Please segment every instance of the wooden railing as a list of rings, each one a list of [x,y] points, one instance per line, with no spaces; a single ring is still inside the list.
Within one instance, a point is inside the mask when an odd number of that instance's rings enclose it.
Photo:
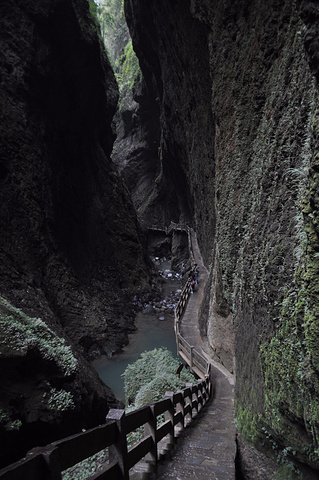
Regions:
[[[182,337],[180,330],[180,325],[181,319],[186,307],[191,291],[190,279],[188,279],[185,284],[175,310],[175,320],[174,325],[177,349],[177,353],[190,368],[192,372],[196,374],[200,378],[205,379],[206,375],[210,375],[211,364],[191,345]],[[172,221],[169,227],[165,227],[151,226],[147,228],[150,230],[161,231],[168,235],[174,230],[178,230],[186,232],[188,236],[188,246],[191,269],[194,270],[195,266],[195,261],[192,243],[190,227],[187,225],[177,224]]]
[[[175,308],[175,322],[180,320],[181,319],[187,304],[189,296],[191,291],[191,286],[189,278],[183,288],[183,289],[179,300]]]
[[[108,464],[92,476],[88,477],[89,480],[129,480],[129,470],[144,457],[150,465],[156,465],[160,457],[159,443],[164,440],[165,448],[172,449],[181,430],[198,414],[209,399],[211,392],[211,386],[210,377],[195,384],[187,384],[185,389],[176,393],[167,392],[165,398],[151,405],[147,405],[127,414],[122,410],[111,409],[106,419],[106,424],[50,444],[45,447],[38,447],[30,451],[24,459],[0,471],[0,480],[61,480],[63,471],[83,460],[107,448],[109,449],[109,457]],[[128,449],[127,435],[144,425],[144,438]],[[165,419],[163,423],[159,424],[159,417],[164,415]]]
[[[174,325],[177,349],[177,353],[187,364],[192,372],[196,374],[200,378],[204,379],[210,375],[211,363],[206,360],[200,352],[199,352],[191,345],[184,339],[180,332],[181,319],[187,303],[190,293],[191,289],[190,285],[190,281],[188,280],[184,287],[179,301],[176,307],[175,312],[175,318]]]
[[[183,360],[198,377],[204,379],[208,376],[210,376],[211,367],[211,363],[204,358],[200,352],[199,352],[182,337],[180,330],[181,320],[187,304],[191,291],[190,279],[188,279],[183,289],[179,300],[175,309],[175,315],[174,326],[176,339],[177,351],[178,354]],[[189,254],[192,271],[195,266],[195,262],[192,245],[190,228],[187,226]]]
[[[192,372],[196,374],[198,377],[203,379],[210,375],[211,363],[207,362],[205,358],[191,345],[179,334],[177,334],[178,338],[178,353],[189,366]]]
[[[174,222],[171,222],[169,226],[163,226],[165,227],[155,225],[147,226],[147,229],[150,231],[156,231],[166,233],[164,234],[169,235],[173,232],[171,231],[176,231],[187,232],[188,226],[185,224],[178,224]]]

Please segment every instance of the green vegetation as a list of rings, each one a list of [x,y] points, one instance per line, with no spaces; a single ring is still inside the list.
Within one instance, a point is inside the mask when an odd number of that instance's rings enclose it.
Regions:
[[[101,34],[106,50],[114,71],[119,88],[120,94],[120,107],[124,106],[126,102],[132,98],[132,89],[135,83],[140,81],[141,77],[141,73],[138,60],[135,54],[127,26],[125,21],[124,8],[124,2],[115,0],[100,0],[96,6],[96,16],[100,25]]]
[[[86,459],[85,459],[77,464],[62,472],[62,480],[85,480],[89,477],[98,472],[104,465],[108,463],[108,449],[105,449]]]
[[[236,419],[237,425],[242,435],[253,444],[260,444],[262,441],[262,435],[259,430],[258,425],[260,421],[260,415],[256,415],[255,412],[250,409],[249,406],[245,407],[240,404],[236,402]]]
[[[179,365],[179,361],[173,357],[169,351],[162,348],[143,352],[137,361],[127,367],[124,373],[125,386],[126,410],[128,412],[135,410],[146,404],[150,404],[162,399],[167,391],[171,391],[175,392],[185,387],[186,382],[194,382],[194,377],[189,371],[184,369],[178,378],[176,372]],[[145,428],[141,427],[133,432],[128,437],[129,446],[133,445],[142,438],[144,429]],[[163,417],[159,419],[159,424],[164,421]]]
[[[59,390],[52,388],[49,393],[45,393],[43,397],[47,399],[47,403],[50,410],[62,412],[75,407],[73,397],[71,393],[64,390]]]
[[[309,178],[309,188],[304,192],[303,201],[304,227],[307,235],[307,244],[295,275],[295,289],[286,294],[276,332],[270,342],[264,342],[261,347],[261,352],[265,385],[265,413],[268,424],[276,436],[280,436],[284,431],[286,440],[312,463],[319,463],[319,306],[319,261],[317,253],[319,249],[318,221],[319,215],[319,176],[317,172],[319,165],[319,154],[317,154],[315,162],[310,171]],[[289,417],[297,424],[303,425],[305,434],[296,438],[295,430],[288,419]],[[314,122],[314,130],[319,136],[319,115],[317,111]]]
[[[288,464],[282,465],[278,468],[277,472],[271,477],[271,480],[300,480],[304,478],[300,471],[298,471],[294,465],[290,462]]]
[[[136,81],[140,79],[141,73],[139,65],[138,60],[133,49],[132,41],[130,38],[124,48],[124,52],[121,57],[117,61],[117,70],[116,77],[120,87],[120,93],[132,89]]]
[[[66,344],[65,339],[61,338],[52,330],[39,318],[30,317],[21,310],[14,307],[2,297],[0,297],[0,329],[1,333],[0,342],[0,357],[9,356],[22,356],[26,355],[28,351],[37,350],[43,360],[50,361],[54,361],[61,371],[67,376],[73,374],[77,368],[77,360],[73,355],[71,347]]]
[[[6,425],[7,430],[19,430],[22,425],[22,423],[20,419],[18,419],[12,420],[6,411],[1,408],[0,409],[0,425]]]
[[[71,347],[67,345],[65,339],[61,338],[43,321],[39,318],[30,317],[21,310],[13,306],[4,298],[0,296],[0,359],[19,359],[19,365],[24,363],[28,357],[35,360],[40,369],[48,362],[61,372],[64,378],[71,376],[77,371],[78,362],[72,351]],[[47,410],[61,413],[74,408],[75,404],[72,393],[62,389],[55,388],[44,378],[39,388],[44,393],[40,394],[38,390],[34,392],[34,401],[31,408],[32,412]],[[17,411],[10,402],[10,398],[3,397],[1,401],[0,416],[0,425],[7,430],[19,430],[24,420],[24,415],[22,406],[23,402],[28,400],[21,396],[21,411]],[[18,414],[22,418],[17,418]]]
[[[123,2],[119,2],[114,0],[107,0],[96,2],[93,0],[89,0],[91,4],[95,5],[90,7],[93,14],[97,19],[100,25],[100,29],[102,38],[107,47],[108,43],[108,35],[114,33],[113,30],[114,30],[119,8],[122,16],[123,12]]]
[[[97,20],[97,14],[98,8],[96,2],[93,0],[88,0],[89,2],[89,8],[91,16],[96,20]]]
[[[194,376],[187,370],[183,369],[179,378],[176,373],[179,363],[179,361],[173,357],[169,351],[161,348],[142,353],[139,359],[135,362],[127,367],[124,373],[125,387],[126,406],[130,406],[131,410],[139,408],[145,404],[154,402],[164,397],[166,391],[175,391],[185,388],[185,382],[194,382]]]

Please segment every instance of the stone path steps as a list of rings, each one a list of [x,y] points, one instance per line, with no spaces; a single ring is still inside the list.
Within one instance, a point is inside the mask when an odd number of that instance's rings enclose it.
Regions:
[[[166,460],[157,466],[157,474],[153,477],[159,480],[174,479],[185,480],[183,479],[214,480],[235,480],[235,437],[234,432],[230,432],[235,428],[229,429],[228,421],[232,416],[232,406],[229,401],[232,395],[230,383],[226,384],[220,379],[220,387],[222,387],[224,395],[214,399],[205,409],[205,412],[196,419],[184,432],[179,438],[174,454],[170,460]]]
[[[131,476],[132,480],[166,480],[170,479],[179,480],[235,480],[236,434],[236,429],[234,421],[234,377],[224,368],[211,360],[208,354],[209,348],[207,340],[201,338],[198,320],[198,314],[204,295],[205,286],[208,278],[208,273],[205,267],[199,250],[195,233],[192,230],[191,237],[195,261],[198,265],[200,270],[199,283],[194,294],[190,296],[181,324],[181,333],[188,343],[194,346],[197,351],[201,352],[212,365],[213,398],[205,407],[203,411],[179,436],[173,453],[159,463],[155,473],[142,471],[136,476]]]
[[[203,412],[181,435],[178,439],[174,454],[170,460],[166,460],[158,465],[157,473],[152,477],[157,480],[173,479],[178,480],[235,480],[236,430],[234,419],[234,378],[226,369],[212,361],[205,355],[212,364],[212,377],[214,388],[213,400],[205,407]],[[192,241],[195,260],[200,269],[199,284],[195,292],[190,298],[181,323],[181,332],[184,338],[200,352],[207,352],[207,342],[203,341],[200,335],[198,320],[198,313],[204,294],[205,285],[208,278],[208,273],[203,263],[195,234],[192,230]]]

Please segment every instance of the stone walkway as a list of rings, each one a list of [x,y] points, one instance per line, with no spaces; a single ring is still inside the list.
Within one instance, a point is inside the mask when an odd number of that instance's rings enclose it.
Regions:
[[[174,454],[170,460],[166,460],[158,465],[156,474],[153,478],[160,480],[172,479],[179,480],[235,480],[236,430],[234,419],[234,377],[225,368],[211,361],[205,353],[206,358],[212,363],[212,378],[214,389],[213,399],[204,410],[190,426],[186,428],[178,439]],[[181,332],[184,338],[199,351],[203,353],[207,349],[205,343],[201,338],[198,323],[198,312],[204,293],[204,288],[208,277],[208,273],[202,261],[195,234],[192,231],[192,239],[195,261],[200,269],[199,284],[194,294],[191,295],[181,323]]]

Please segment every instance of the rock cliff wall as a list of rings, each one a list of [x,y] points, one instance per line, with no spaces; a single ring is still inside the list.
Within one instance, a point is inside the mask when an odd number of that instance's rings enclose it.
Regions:
[[[161,177],[161,170],[159,156],[159,137],[160,133],[159,120],[159,112],[157,102],[149,95],[142,79],[137,79],[130,98],[126,98],[124,103],[119,110],[116,117],[117,135],[112,154],[112,159],[122,175],[128,188],[140,222],[144,227],[155,224],[161,227],[170,223],[172,218],[178,218],[174,208],[166,208],[166,203],[161,196],[159,181]]]
[[[155,139],[157,150],[157,169],[158,173],[154,187],[157,192],[157,201],[164,205],[163,219],[166,225],[172,221],[189,221],[192,217],[200,219],[203,226],[202,239],[210,237],[214,227],[214,218],[208,211],[212,212],[212,197],[207,194],[213,190],[213,172],[214,168],[212,140],[214,135],[214,124],[210,107],[207,101],[210,90],[209,72],[206,67],[208,62],[208,49],[206,39],[206,26],[195,20],[188,9],[181,2],[165,2],[145,4],[144,2],[125,2],[125,10],[134,45],[143,73],[147,95],[156,100],[156,108],[150,110],[152,115],[158,114],[160,130]],[[196,165],[201,166],[203,175],[196,177],[196,182],[190,183],[187,178],[196,176]],[[194,213],[194,197],[199,207],[201,197],[206,199]],[[198,118],[202,118],[201,129],[196,128]],[[204,152],[208,153],[204,162]],[[166,18],[167,22],[160,20]]]
[[[162,184],[174,185],[178,203],[186,205],[196,229],[205,261],[211,272],[211,280],[201,318],[203,332],[207,334],[213,356],[236,373],[236,413],[239,430],[247,440],[265,451],[272,451],[277,460],[293,459],[318,469],[319,387],[318,345],[319,341],[318,284],[318,112],[318,7],[314,2],[243,0],[221,0],[213,3],[207,0],[174,1],[126,0],[126,13],[134,44],[148,88],[159,101],[161,137]]]
[[[98,37],[96,24],[92,20],[86,0],[34,0],[3,0],[0,6],[0,116],[0,218],[1,238],[0,247],[1,393],[1,434],[3,459],[7,462],[22,455],[31,446],[47,442],[103,420],[109,405],[115,402],[114,396],[91,369],[82,355],[89,359],[118,349],[127,341],[128,331],[132,330],[134,317],[130,303],[131,292],[148,283],[148,263],[133,207],[127,190],[110,160],[114,136],[111,125],[118,97],[114,76]]]

